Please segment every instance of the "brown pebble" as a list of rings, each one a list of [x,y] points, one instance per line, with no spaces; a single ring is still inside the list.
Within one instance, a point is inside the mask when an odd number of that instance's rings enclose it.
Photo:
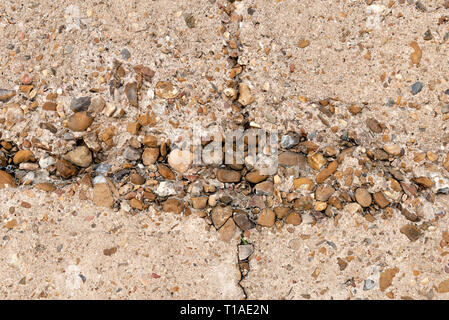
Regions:
[[[25,162],[31,161],[35,161],[35,159],[33,153],[29,150],[20,150],[14,155],[13,160],[14,164],[19,164]]]
[[[183,201],[178,199],[173,198],[169,198],[171,199],[166,200],[163,205],[163,211],[166,212],[170,212],[174,213],[179,214],[184,210],[184,205]]]
[[[358,188],[355,193],[355,197],[358,203],[363,207],[367,207],[371,205],[372,199],[371,195],[366,189],[362,188]]]
[[[72,177],[76,175],[77,173],[77,169],[74,165],[67,161],[62,159],[61,159],[56,162],[56,168],[58,172],[63,178],[67,179]]]
[[[338,163],[337,161],[333,161],[324,169],[316,176],[316,183],[320,184],[322,183],[328,178],[336,171],[338,167]]]
[[[262,210],[259,215],[258,222],[257,220],[258,225],[265,227],[270,227],[274,225],[276,216],[273,210],[271,209],[266,208]]]
[[[111,190],[110,189],[107,183],[98,183],[94,185],[93,194],[93,201],[97,206],[104,207],[112,208],[114,201]]]
[[[248,182],[256,184],[257,183],[261,182],[267,178],[269,176],[263,175],[261,175],[258,170],[254,170],[256,171],[252,171],[246,174],[245,178]]]
[[[400,232],[405,235],[406,235],[408,239],[412,242],[414,242],[420,237],[421,233],[419,229],[414,225],[410,224],[408,224],[401,227]]]
[[[429,188],[433,186],[434,184],[434,182],[430,179],[426,177],[416,177],[418,178],[413,178],[412,181],[417,184],[425,188]]]
[[[77,132],[81,132],[86,130],[92,123],[93,122],[93,118],[86,113],[88,112],[83,111],[82,112],[78,112],[69,117],[68,122],[68,128],[73,131]]]
[[[143,202],[142,201],[135,198],[134,198],[130,200],[130,206],[135,209],[139,210],[143,210],[144,208]]]
[[[48,192],[52,192],[56,190],[56,188],[53,184],[48,182],[43,182],[45,183],[39,183],[35,185],[35,187],[36,189]]]
[[[383,208],[387,207],[390,203],[386,198],[383,192],[381,191],[377,191],[379,192],[375,192],[373,195],[374,202],[381,208]]]
[[[129,103],[131,106],[138,107],[138,100],[137,87],[137,83],[135,82],[131,82],[133,83],[126,83],[124,91]]]
[[[157,166],[158,170],[158,171],[164,179],[171,180],[175,180],[176,177],[174,173],[169,167],[164,164],[160,163],[159,162]]]
[[[146,179],[142,176],[138,174],[134,173],[135,174],[131,174],[130,179],[131,183],[138,185],[143,185],[145,183]]]
[[[8,173],[2,170],[0,170],[0,189],[5,188],[7,184],[10,187],[16,187],[16,185],[13,177]]]
[[[285,220],[286,223],[289,224],[296,226],[301,224],[302,222],[302,218],[300,214],[298,212],[294,211],[290,213]]]
[[[218,169],[217,173],[217,177],[220,182],[227,183],[236,183],[240,181],[241,177],[241,173],[238,171],[223,169]]]
[[[157,148],[145,148],[145,149],[142,155],[142,161],[144,165],[148,166],[154,164],[157,160],[159,156],[159,149]]]

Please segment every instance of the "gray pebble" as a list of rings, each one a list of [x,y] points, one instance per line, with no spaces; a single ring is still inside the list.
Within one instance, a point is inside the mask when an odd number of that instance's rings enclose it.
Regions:
[[[122,58],[125,60],[128,60],[129,59],[131,55],[128,49],[124,48],[120,53]]]
[[[71,101],[70,107],[73,112],[87,111],[91,103],[91,97],[85,96],[84,97],[74,98]]]
[[[364,285],[363,290],[366,291],[370,290],[375,287],[375,283],[374,281],[370,279],[366,279],[365,281],[364,279]]]
[[[418,81],[414,83],[411,87],[412,94],[415,95],[419,93],[422,89],[424,86],[422,82]]]
[[[281,139],[281,146],[286,149],[292,148],[293,146],[297,145],[300,141],[299,136],[295,135],[283,135]]]
[[[241,261],[245,260],[253,253],[254,249],[253,245],[251,244],[247,244],[245,245],[239,245],[238,248],[238,252],[239,260]]]
[[[441,108],[441,113],[444,114],[449,113],[449,104],[446,105],[442,107]]]

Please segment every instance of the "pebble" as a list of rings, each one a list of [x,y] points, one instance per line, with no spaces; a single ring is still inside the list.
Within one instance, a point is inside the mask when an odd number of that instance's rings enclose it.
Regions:
[[[110,189],[107,183],[96,183],[95,185],[94,183],[93,196],[93,201],[97,206],[104,207],[112,208],[114,201],[111,190]]]
[[[262,210],[259,215],[258,222],[257,220],[258,225],[265,227],[270,227],[274,225],[276,216],[273,210],[271,209],[266,208]]]
[[[387,269],[380,274],[379,282],[379,286],[381,291],[385,291],[389,286],[391,286],[393,279],[398,272],[399,272],[399,268],[390,268],[392,269]]]
[[[68,128],[73,131],[77,132],[81,132],[86,130],[93,122],[93,117],[90,116],[84,111],[80,112],[77,112],[70,116],[68,120]]]
[[[394,144],[390,143],[391,144],[388,144],[383,147],[384,151],[391,155],[395,156],[399,156],[400,155],[402,151],[399,145]]]
[[[138,185],[142,185],[144,184],[146,180],[145,177],[141,176],[141,175],[134,173],[135,174],[131,174],[130,179],[131,183]]]
[[[239,86],[239,96],[238,101],[241,105],[246,106],[253,102],[254,101],[254,97],[251,94],[251,93],[250,89],[248,85],[243,83],[240,83]]]
[[[220,228],[219,233],[219,239],[225,242],[229,242],[234,236],[236,229],[233,219],[228,219],[224,225]]]
[[[273,182],[269,181],[266,181],[259,183],[255,186],[254,190],[256,195],[272,195],[274,190],[274,187]]]
[[[390,203],[386,198],[383,192],[381,191],[377,192],[376,191],[373,195],[374,202],[381,208],[383,209],[383,208],[387,207]]]
[[[374,281],[370,279],[366,279],[365,281],[364,279],[364,283],[363,290],[366,291],[370,290],[375,287],[375,283]]]
[[[323,185],[319,186],[318,186],[315,191],[315,199],[319,201],[323,201],[325,202],[329,200],[329,199],[335,191],[335,189],[329,186]]]
[[[294,211],[290,213],[285,220],[286,223],[289,224],[296,226],[301,224],[302,222],[302,218],[300,214],[298,212]]]
[[[285,151],[287,152],[282,152],[278,157],[278,163],[280,166],[287,167],[297,166],[299,169],[304,170],[306,167],[306,160],[305,156],[299,153],[292,152],[290,151]]]
[[[419,229],[414,225],[410,224],[407,224],[400,228],[400,232],[406,236],[412,242],[414,242],[420,237],[421,233]]]
[[[13,177],[8,173],[2,170],[0,170],[0,189],[2,189],[6,187],[7,186],[12,187],[16,187],[16,185]]]
[[[129,146],[127,147],[126,147],[123,153],[124,158],[131,161],[136,161],[140,159],[141,157],[141,152],[140,150],[130,146]]]
[[[16,95],[16,91],[15,90],[1,89],[0,90],[0,102],[6,102],[10,99]]]
[[[248,215],[244,212],[237,212],[234,216],[233,218],[238,227],[244,231],[250,230],[251,229],[255,227],[255,224],[249,219]]]
[[[137,65],[135,66],[134,67],[134,71],[140,75],[147,81],[151,82],[155,74],[155,71],[154,71],[148,67],[141,65]]]
[[[161,98],[168,99],[173,99],[177,96],[178,92],[177,88],[170,82],[166,81],[160,81],[156,84],[154,92],[157,96]]]
[[[45,157],[44,159],[44,157],[39,159],[39,166],[43,169],[45,169],[49,167],[50,166],[54,165],[56,162],[56,161],[53,157],[49,156]]]
[[[281,138],[281,147],[285,149],[289,149],[295,146],[300,142],[300,138],[299,135],[295,134],[290,134],[288,135],[283,135]]]
[[[73,150],[67,153],[64,157],[64,159],[80,167],[87,168],[92,162],[92,154],[90,150],[85,146],[81,146],[77,147]]]
[[[67,161],[62,159],[61,159],[56,162],[56,168],[58,172],[63,178],[67,179],[72,177],[76,175],[78,170],[77,169],[74,165]]]
[[[312,191],[314,187],[314,185],[313,181],[309,178],[302,177],[300,178],[294,179],[293,182],[294,189],[296,189],[300,188],[301,190],[308,191]]]
[[[184,209],[184,205],[183,201],[175,198],[170,198],[164,202],[163,207],[162,207],[164,212],[170,212],[178,214],[182,213],[182,212]]]
[[[91,99],[90,106],[89,108],[92,112],[97,113],[101,113],[104,109],[106,105],[106,103],[104,99],[100,96],[96,96]]]
[[[89,107],[91,104],[91,97],[85,96],[84,97],[74,98],[71,100],[70,109],[74,112],[76,112],[87,111]]]
[[[48,192],[52,192],[56,190],[56,188],[53,183],[47,182],[42,182],[44,183],[39,183],[35,185],[35,187],[36,189]]]
[[[165,197],[177,194],[177,193],[174,182],[170,181],[161,181],[155,192],[158,196],[163,197]]]
[[[251,244],[245,244],[243,245],[239,245],[238,248],[238,255],[239,261],[242,261],[247,259],[251,256],[254,251],[254,246]]]
[[[14,155],[13,160],[14,164],[19,164],[23,162],[34,161],[35,161],[35,158],[33,154],[30,150],[20,150]]]
[[[261,175],[258,170],[254,170],[256,171],[252,171],[246,174],[245,178],[248,182],[253,183],[255,184],[263,181],[267,179],[268,176],[264,175]]]
[[[144,205],[142,201],[138,199],[134,198],[132,199],[131,199],[129,203],[131,207],[138,210],[142,210],[144,209]]]
[[[419,93],[422,89],[424,86],[422,82],[419,81],[412,84],[411,89],[413,95],[415,95]]]
[[[320,184],[322,183],[328,178],[337,170],[338,166],[338,162],[334,161],[333,161],[324,169],[316,176],[316,183]]]
[[[418,178],[413,178],[412,181],[421,186],[425,188],[429,188],[433,186],[434,184],[434,182],[430,179],[426,177],[416,177]]]
[[[33,81],[33,79],[29,74],[25,73],[20,77],[20,82],[24,85],[31,85]]]
[[[217,174],[217,178],[220,182],[227,183],[236,183],[240,181],[241,179],[241,174],[239,171],[224,169],[218,169]]]
[[[366,123],[370,130],[374,133],[381,133],[382,131],[382,129],[379,123],[376,119],[372,118],[368,118],[366,121]]]
[[[158,171],[164,179],[171,180],[175,180],[176,177],[174,173],[169,167],[164,164],[160,163],[158,163],[157,167]]]
[[[217,206],[212,209],[211,215],[211,219],[212,221],[214,226],[218,229],[222,227],[225,223],[232,215],[232,210],[230,207],[226,206]]]
[[[319,153],[314,153],[316,154],[310,155],[307,158],[307,162],[309,166],[310,167],[315,170],[320,170],[327,162],[323,155]]]
[[[138,102],[137,87],[137,83],[135,82],[131,82],[133,83],[126,83],[124,91],[129,103],[131,106],[138,107]]]
[[[363,207],[367,207],[371,205],[372,201],[372,199],[371,195],[366,189],[362,188],[358,188],[355,193],[355,197],[357,202]]]
[[[204,209],[207,207],[208,197],[204,196],[202,197],[192,197],[191,199],[192,205],[194,209]]]
[[[131,55],[128,49],[126,48],[125,48],[121,50],[120,54],[122,58],[122,59],[127,60],[129,59]]]
[[[143,153],[142,156],[142,161],[144,165],[148,166],[154,164],[157,160],[159,156],[159,148],[145,148]]]
[[[168,163],[172,169],[179,173],[183,174],[184,173],[189,169],[191,164],[192,164],[193,159],[193,155],[190,151],[186,150],[174,149],[176,150],[171,151],[169,155],[168,156]]]

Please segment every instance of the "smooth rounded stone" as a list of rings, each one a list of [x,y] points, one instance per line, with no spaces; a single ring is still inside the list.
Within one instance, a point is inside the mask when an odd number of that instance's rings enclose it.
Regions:
[[[204,209],[207,207],[208,197],[206,196],[202,196],[204,197],[192,197],[191,199],[192,205],[194,209]]]
[[[291,239],[288,243],[288,247],[293,250],[296,251],[300,250],[299,249],[301,244],[301,240],[298,238],[294,238],[296,239]]]
[[[87,168],[92,162],[92,154],[90,150],[85,146],[78,146],[73,150],[67,153],[64,157],[64,159],[80,167]]]
[[[338,162],[336,161],[332,161],[334,162],[329,163],[329,165],[318,174],[315,179],[316,181],[316,183],[320,184],[322,183],[328,178],[336,171],[338,167]]]
[[[281,138],[281,147],[285,149],[289,149],[295,146],[300,142],[300,138],[299,135],[295,134],[290,134],[288,135],[283,135]]]
[[[54,165],[56,162],[55,158],[54,158],[50,156],[43,158],[39,159],[39,166],[43,169],[45,169],[49,167],[50,166]]]
[[[261,175],[258,170],[254,170],[256,171],[252,171],[246,174],[245,178],[248,182],[253,183],[255,184],[263,181],[267,179],[268,176],[266,175]]]
[[[131,161],[136,161],[140,159],[141,155],[141,154],[140,150],[137,149],[130,146],[127,146],[123,154],[124,158]]]
[[[131,106],[138,107],[138,100],[137,87],[137,83],[135,82],[131,82],[133,83],[128,83],[126,84],[124,89],[126,97],[127,97],[128,101]]]
[[[230,207],[226,206],[218,206],[214,207],[211,213],[211,219],[214,225],[217,229],[221,228],[225,223],[232,215],[232,210]]]
[[[224,169],[218,169],[217,172],[217,178],[220,182],[227,183],[236,183],[240,181],[241,179],[241,174],[239,171]]]
[[[131,174],[130,179],[131,183],[138,185],[143,185],[145,183],[146,179],[142,176],[138,174],[134,173],[135,174]]]
[[[162,181],[159,185],[155,191],[156,194],[161,197],[165,197],[177,194],[176,188],[174,182],[168,181]]]
[[[16,184],[13,177],[8,173],[2,170],[0,170],[0,189],[4,188],[7,186],[12,187],[16,187]]]
[[[305,156],[299,153],[292,152],[290,151],[285,151],[287,152],[282,152],[278,157],[278,163],[280,166],[287,167],[295,166],[300,167],[298,168],[302,170],[306,169],[306,160]]]
[[[56,188],[53,183],[48,182],[45,182],[41,183],[35,184],[35,188],[39,190],[41,190],[47,192],[52,192],[56,190]]]
[[[84,97],[74,98],[72,98],[70,105],[70,109],[74,112],[76,112],[87,111],[91,103],[91,97],[85,96]]]
[[[305,224],[314,224],[316,221],[315,217],[312,215],[308,213],[307,214],[301,215],[302,222]]]
[[[242,212],[238,212],[234,214],[233,218],[238,227],[244,231],[250,230],[251,229],[255,227],[255,224],[251,221],[246,213]]]
[[[10,99],[16,95],[16,91],[15,90],[1,89],[0,90],[0,102],[6,102]]]
[[[265,181],[260,183],[259,183],[255,186],[254,190],[256,195],[269,195],[273,194],[274,190],[274,186],[273,182],[269,181]]]
[[[376,119],[372,118],[368,118],[366,121],[366,123],[370,130],[374,133],[381,133],[382,131],[382,129],[379,123]]]
[[[285,220],[286,224],[290,224],[296,226],[301,224],[302,223],[302,219],[301,214],[295,211],[294,211],[290,213]]]
[[[419,81],[415,82],[415,83],[411,85],[411,90],[413,95],[416,95],[417,94],[423,89],[424,85],[422,82]]]
[[[229,242],[234,236],[236,229],[235,223],[234,223],[233,219],[228,219],[224,225],[220,228],[219,233],[219,239],[225,242]]]
[[[259,216],[257,223],[258,223],[258,225],[265,227],[270,227],[274,225],[276,217],[275,212],[272,210],[267,208],[260,211]]]
[[[74,165],[67,161],[63,159],[61,159],[56,162],[56,168],[58,172],[63,178],[67,179],[72,177],[76,175],[78,170],[77,169]]]
[[[377,191],[379,192],[375,192],[373,195],[374,202],[381,208],[383,208],[387,207],[390,203],[386,198],[383,192],[381,191]]]
[[[401,149],[399,145],[394,144],[390,143],[391,144],[388,144],[383,147],[384,151],[388,153],[389,155],[398,156],[401,154]]]
[[[93,122],[94,118],[90,116],[84,111],[80,112],[78,112],[69,117],[68,122],[68,128],[73,131],[77,132],[81,132],[86,130]]]
[[[143,153],[142,156],[142,161],[144,165],[148,166],[154,164],[157,160],[159,156],[159,148],[145,148]]]
[[[131,55],[128,49],[126,48],[125,48],[121,50],[120,54],[122,58],[122,59],[127,60],[129,59]]]
[[[315,199],[318,201],[323,201],[325,202],[329,200],[329,199],[335,191],[335,189],[329,186],[325,185],[319,185],[315,191]]]
[[[238,101],[241,105],[246,106],[250,104],[254,101],[254,97],[251,95],[251,91],[248,85],[243,83],[240,83],[239,86],[239,96]]]
[[[157,167],[158,171],[164,179],[171,180],[175,180],[176,177],[174,173],[169,167],[164,164],[160,163],[158,163]]]
[[[326,209],[327,207],[327,203],[325,202],[320,201],[316,201],[314,204],[314,210],[317,211],[322,211]]]
[[[184,205],[183,201],[178,199],[173,198],[169,198],[171,199],[166,200],[163,205],[163,211],[166,212],[170,212],[178,214],[182,213],[182,212],[184,209]]]
[[[20,79],[19,79],[22,84],[25,85],[31,85],[33,81],[33,79],[29,74],[25,73],[21,75]]]
[[[158,97],[166,99],[173,99],[177,96],[178,92],[178,90],[171,82],[165,81],[160,81],[156,84],[154,92]]]
[[[134,198],[132,199],[131,199],[129,203],[131,208],[137,209],[138,210],[142,210],[144,209],[144,205],[142,201],[138,199]]]
[[[254,251],[254,246],[251,244],[245,244],[243,245],[239,245],[238,248],[238,255],[239,261],[242,261],[247,259],[251,256]]]
[[[94,183],[93,194],[93,201],[97,206],[101,207],[105,207],[112,208],[112,207],[114,203],[114,199],[112,195],[112,193],[107,183],[96,183],[95,185]]]
[[[366,189],[362,188],[358,188],[355,193],[355,197],[357,202],[363,207],[367,207],[371,205],[372,201],[372,197],[371,195]]]
[[[172,169],[181,174],[185,173],[189,168],[192,163],[193,159],[192,153],[190,151],[186,150],[174,149],[176,150],[171,151],[169,155],[168,156],[168,163]]]
[[[13,158],[14,165],[15,164],[19,164],[25,162],[31,161],[35,161],[35,158],[31,150],[21,150],[17,152],[16,153]]]
[[[414,241],[418,240],[421,235],[421,231],[419,230],[417,226],[411,224],[407,224],[400,228],[400,232],[406,236],[412,242],[416,242]]]

